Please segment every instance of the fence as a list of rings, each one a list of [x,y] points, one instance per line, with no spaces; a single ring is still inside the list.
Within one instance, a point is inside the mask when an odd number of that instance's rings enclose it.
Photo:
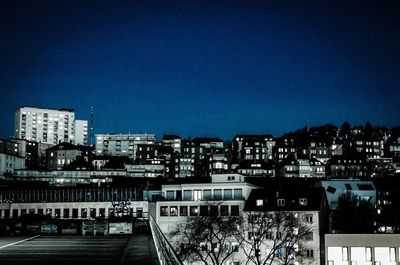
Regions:
[[[183,264],[175,252],[173,248],[165,237],[161,230],[154,219],[153,219],[152,215],[149,215],[149,221],[152,235],[155,246],[160,264],[161,265],[181,265]]]

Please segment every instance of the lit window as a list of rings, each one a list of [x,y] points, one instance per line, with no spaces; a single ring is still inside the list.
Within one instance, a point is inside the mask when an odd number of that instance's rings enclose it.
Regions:
[[[193,193],[193,200],[198,201],[202,200],[202,191],[200,190],[194,190]]]
[[[299,204],[302,206],[306,206],[307,204],[307,198],[300,198],[299,200]]]
[[[348,261],[348,248],[346,247],[342,247],[342,260],[344,261]]]
[[[278,199],[277,201],[277,205],[280,206],[285,206],[285,199]]]
[[[256,206],[263,206],[263,200],[262,199],[258,199],[257,201],[256,199]]]

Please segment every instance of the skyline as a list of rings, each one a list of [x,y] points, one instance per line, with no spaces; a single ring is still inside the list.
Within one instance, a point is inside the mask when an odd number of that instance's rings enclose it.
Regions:
[[[400,31],[399,4],[391,0],[378,3],[347,1],[298,3],[294,1],[223,1],[219,2],[207,1],[127,2],[122,3],[78,1],[3,1],[0,5],[0,71],[0,86],[4,95],[0,101],[0,137],[5,138],[13,134],[14,114],[17,108],[25,105],[52,108],[75,108],[77,119],[89,119],[90,107],[94,107],[95,114],[94,121],[95,133],[155,133],[159,139],[164,134],[176,134],[182,136],[216,136],[226,140],[239,133],[270,134],[276,137],[306,126],[318,126],[329,123],[339,126],[346,120],[352,125],[363,125],[368,121],[374,125],[392,127],[400,125],[400,119],[397,102],[400,97]]]

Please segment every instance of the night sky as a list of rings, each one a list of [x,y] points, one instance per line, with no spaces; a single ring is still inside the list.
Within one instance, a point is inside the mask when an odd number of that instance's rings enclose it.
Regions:
[[[0,7],[0,138],[8,138],[13,132],[15,110],[22,105],[56,108],[74,108],[78,119],[88,119],[91,105],[95,111],[95,133],[155,133],[160,139],[164,133],[186,136],[217,136],[227,140],[239,133],[268,133],[276,136],[302,127],[332,123],[339,126],[346,120],[352,125],[370,122],[374,125],[385,125],[389,127],[400,125],[400,5],[389,1],[359,1],[341,0],[299,1],[112,1],[3,1]]]

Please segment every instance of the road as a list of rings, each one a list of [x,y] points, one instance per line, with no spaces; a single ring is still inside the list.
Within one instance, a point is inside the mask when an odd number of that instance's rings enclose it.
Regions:
[[[0,238],[0,264],[14,265],[15,264],[40,264],[45,265],[50,264],[55,265],[74,264],[72,265],[85,264],[93,264],[100,265],[104,264],[113,265],[137,264],[158,265],[158,263],[151,236],[139,234],[132,236],[113,236],[107,237],[103,236],[99,237],[87,236],[40,236],[32,238]]]

